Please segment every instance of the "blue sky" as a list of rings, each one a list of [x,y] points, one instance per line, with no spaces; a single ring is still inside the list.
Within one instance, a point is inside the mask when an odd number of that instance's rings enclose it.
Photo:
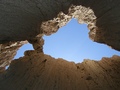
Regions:
[[[72,19],[67,25],[59,29],[57,33],[53,34],[50,36],[44,36],[45,42],[44,48],[44,52],[45,54],[49,54],[54,57],[57,58],[63,58],[67,60],[74,61],[77,63],[78,62],[82,62],[83,60],[84,59],[88,59],[99,60],[103,57],[110,57],[115,54],[118,55],[120,55],[120,52],[117,51],[112,49],[109,47],[107,45],[94,42],[93,41],[89,39],[88,33],[89,31],[86,24],[79,24],[76,19]]]
[[[58,58],[62,58],[66,60],[73,61],[76,63],[84,61],[82,60],[84,59],[99,60],[103,57],[110,57],[114,55],[120,55],[120,52],[116,51],[117,50],[112,49],[106,45],[94,42],[93,41],[89,39],[88,33],[89,31],[86,24],[78,24],[77,20],[76,19],[72,19],[67,25],[59,29],[56,33],[49,36],[45,36],[43,37],[45,40],[44,49],[44,53],[52,56],[53,57]],[[33,50],[32,45],[28,44],[26,44],[18,51],[18,55],[15,56],[15,58],[17,58],[21,56],[23,56],[24,50]]]
[[[33,50],[33,48],[31,44],[28,43],[24,45],[17,51],[16,57],[15,55],[14,59],[16,59],[20,57],[24,56],[24,52],[27,50]]]

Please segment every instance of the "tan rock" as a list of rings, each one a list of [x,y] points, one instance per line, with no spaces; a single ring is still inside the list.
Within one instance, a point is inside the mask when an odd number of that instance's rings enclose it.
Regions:
[[[11,65],[8,70],[3,73],[0,77],[0,89],[3,90],[120,90],[120,66],[119,68],[120,62],[120,57],[118,56],[114,56],[110,58],[104,58],[100,61],[86,60],[84,62],[75,64],[76,63],[66,61],[62,59],[55,59],[49,56],[42,53],[33,52],[30,56],[25,56],[16,61],[12,61]]]

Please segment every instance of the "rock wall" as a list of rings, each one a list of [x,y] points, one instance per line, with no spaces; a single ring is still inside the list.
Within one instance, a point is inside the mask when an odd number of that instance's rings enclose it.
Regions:
[[[12,42],[1,44],[0,45],[0,72],[1,74],[4,70],[5,72],[5,68],[8,64],[9,66],[11,62],[16,54],[18,49],[24,44],[28,42],[27,41],[23,41],[19,42],[20,41],[16,42]]]
[[[66,20],[70,15],[74,16],[75,14],[71,14],[72,11],[77,12],[75,4],[79,7],[78,11],[81,10],[85,11],[90,12],[89,11],[93,10],[95,17],[94,19],[87,18],[87,21],[95,22],[92,29],[88,22],[88,27],[90,31],[89,35],[92,40],[97,42],[106,44],[110,46],[115,49],[120,51],[120,29],[119,31],[120,25],[120,0],[102,0],[98,1],[94,0],[62,0],[58,1],[58,0],[53,1],[43,0],[34,0],[36,1],[30,0],[31,1],[26,0],[22,1],[16,0],[17,1],[11,0],[0,0],[0,19],[1,17],[0,24],[0,44],[1,42],[0,49],[1,49],[0,56],[0,90],[120,90],[120,65],[119,67],[120,60],[120,56],[114,56],[110,58],[104,58],[100,61],[86,60],[82,63],[75,64],[74,62],[68,62],[62,59],[55,59],[50,56],[44,54],[42,50],[42,45],[43,47],[44,42],[42,38],[43,34],[49,35],[57,31],[57,30],[61,24],[54,22],[51,23],[51,19],[52,20],[58,21],[53,18],[64,17],[64,18],[58,20]],[[26,56],[20,58],[16,60],[11,62],[9,69],[5,71],[5,66],[10,63],[19,47],[25,43],[21,43],[22,40],[28,40],[33,46],[35,50],[27,51],[23,54]],[[84,10],[78,5],[81,5],[85,7]],[[85,16],[81,14],[76,15]],[[90,15],[86,16],[84,19]],[[93,12],[92,15],[93,17]]]
[[[23,41],[27,39],[34,38],[37,34],[41,33],[40,26],[43,21],[51,19],[57,15],[60,11],[64,11],[63,12],[67,10],[71,4],[71,2],[72,0],[54,0],[50,1],[46,0],[0,0],[0,13],[1,11],[0,18],[0,32],[3,32],[1,33],[0,34],[0,43],[2,43],[10,41]]]
[[[6,71],[1,75],[0,76],[0,90],[120,90],[120,57],[118,56],[114,56],[110,58],[102,58],[102,60],[101,61],[85,60],[83,61],[85,62],[75,64],[74,62],[69,62],[59,58],[60,59],[55,59],[50,56],[46,55],[42,53],[38,53],[37,51],[26,51],[25,54],[26,55],[18,60],[16,60],[12,61],[11,65],[7,71]]]
[[[118,0],[102,0],[98,1],[94,0],[84,0],[78,1],[80,0],[75,0],[74,3],[74,4],[78,5],[82,5],[86,7],[89,7],[94,11],[96,18],[97,16],[96,21],[96,26],[99,28],[96,28],[96,34],[92,37],[94,37],[93,40],[100,43],[104,43],[110,46],[115,49],[120,51],[120,46],[119,48],[120,42],[119,43],[120,39],[119,37],[120,33],[120,19],[119,15],[120,17],[120,11],[119,13],[120,7],[120,1]]]
[[[119,40],[120,42],[119,34],[120,36],[120,29],[119,31],[120,25],[120,17],[119,19],[120,14],[119,9],[120,11],[120,1],[118,0],[102,0],[98,1],[94,0],[58,0],[54,1],[42,0],[29,1],[27,0],[23,1],[15,0],[17,1],[11,0],[1,0],[0,3],[0,12],[1,12],[0,16],[1,20],[0,25],[0,34],[0,43],[2,43],[12,41],[22,41],[27,39],[33,38],[38,34],[42,33],[41,27],[41,23],[52,19],[58,15],[58,13],[62,11],[63,13],[68,14],[68,10],[69,8],[72,4],[77,5],[81,5],[86,7],[90,7],[94,12],[96,17],[96,26],[99,28],[95,28],[96,33],[95,34],[94,36],[91,36],[95,42],[104,43],[108,45],[117,50],[120,50],[119,44],[120,45]],[[90,31],[94,33],[94,30],[92,30]]]

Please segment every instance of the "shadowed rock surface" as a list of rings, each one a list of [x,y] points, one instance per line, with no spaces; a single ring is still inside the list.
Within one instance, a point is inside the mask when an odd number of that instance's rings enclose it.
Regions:
[[[96,21],[96,26],[99,28],[96,28],[96,33],[93,39],[94,41],[107,44],[108,45],[117,50],[120,50],[120,46],[119,48],[120,42],[119,34],[120,35],[120,12],[119,13],[120,7],[120,1],[118,0],[103,0],[99,1],[93,0],[59,0],[55,0],[50,1],[46,0],[37,0],[33,1],[33,0],[30,1],[26,0],[22,1],[16,0],[1,0],[0,3],[0,13],[1,11],[0,18],[1,18],[0,25],[0,34],[0,43],[2,43],[10,41],[18,41],[29,39],[36,36],[38,34],[42,32],[40,28],[41,23],[44,21],[46,21],[52,19],[57,16],[57,14],[61,11],[65,12],[63,13],[68,13],[67,11],[71,4],[80,5],[82,5],[86,7],[90,7],[94,12],[97,18]]]
[[[101,1],[93,0],[51,0],[23,0],[1,0],[0,3],[0,33],[0,44],[1,42],[0,49],[1,49],[0,56],[0,90],[120,90],[120,57],[115,55],[110,58],[104,58],[100,61],[97,62],[92,60],[86,60],[82,63],[76,64],[72,62],[68,62],[62,59],[55,59],[47,55],[43,54],[42,49],[44,42],[42,38],[42,34],[51,34],[57,31],[58,27],[57,26],[58,23],[54,22],[53,18],[57,18],[60,12],[62,11],[64,16],[70,13],[68,9],[72,4],[77,5],[81,5],[87,8],[90,7],[94,12],[96,19],[92,21],[97,26],[92,28],[88,23],[88,27],[90,30],[89,35],[92,40],[97,42],[106,44],[110,46],[115,49],[120,51],[120,16],[120,1],[118,0],[99,0]],[[24,54],[25,56],[14,61],[10,65],[10,67],[6,72],[4,67],[10,63],[19,47],[25,44],[20,42],[24,40],[28,40],[33,46],[35,50],[30,51],[26,51]],[[49,24],[49,20],[53,20],[52,23]],[[87,21],[91,21],[91,19],[87,18]],[[54,27],[56,29],[50,29]]]

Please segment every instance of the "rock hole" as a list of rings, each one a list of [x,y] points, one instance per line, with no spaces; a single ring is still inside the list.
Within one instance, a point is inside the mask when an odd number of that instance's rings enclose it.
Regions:
[[[25,44],[21,47],[19,49],[17,52],[18,53],[14,56],[14,60],[24,56],[24,52],[27,50],[34,50],[32,44],[28,43],[26,44]],[[6,71],[8,69],[10,65],[7,65],[5,68]]]
[[[120,55],[120,52],[116,51],[117,50],[112,49],[109,47],[107,45],[94,42],[91,40],[90,39],[88,35],[89,31],[87,27],[87,24],[79,24],[76,19],[72,19],[67,25],[61,28],[55,33],[49,36],[43,36],[43,37],[45,41],[45,45],[44,43],[43,49],[44,53],[52,56],[53,57],[58,58],[62,58],[69,61],[74,61],[75,63],[82,62],[84,59],[99,60],[103,57],[111,57],[113,55]]]
[[[46,59],[42,61],[44,63],[48,60]]]
[[[5,68],[6,71],[9,67],[9,66],[8,64]]]
[[[17,53],[14,58],[15,59],[17,59],[23,56],[24,56],[24,52],[27,50],[34,50],[32,44],[28,43],[26,44],[25,44],[21,47],[19,49],[17,52]]]

